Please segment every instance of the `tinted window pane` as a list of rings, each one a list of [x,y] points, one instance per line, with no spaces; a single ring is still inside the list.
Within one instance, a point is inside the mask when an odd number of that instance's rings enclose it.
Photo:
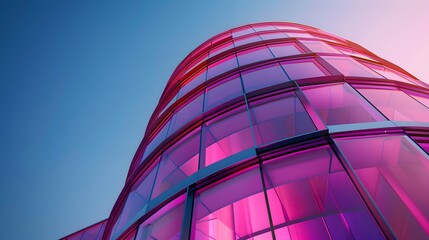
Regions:
[[[242,73],[243,82],[244,86],[246,92],[250,92],[264,87],[270,86],[281,83],[288,82],[289,80],[284,72],[278,64],[268,65],[256,68]]]
[[[321,70],[321,66],[320,65],[315,62],[317,61],[310,59],[312,60],[303,60],[287,62],[283,62],[282,65],[288,75],[292,80],[296,80],[306,78],[318,77],[322,76],[326,76],[326,74]]]
[[[243,38],[236,40],[234,40],[234,44],[236,48],[237,47],[245,44],[261,41],[262,40],[258,35],[254,35],[254,36]]]
[[[294,55],[301,54],[301,52],[296,46],[294,43],[285,43],[283,44],[277,44],[269,45],[269,48],[272,52],[276,58]]]
[[[156,147],[166,139],[167,132],[169,128],[170,124],[170,119],[160,130],[152,140],[147,146],[144,153],[142,158],[141,161],[145,160],[145,159]]]
[[[313,52],[328,53],[340,53],[332,47],[325,43],[318,41],[300,41]]]
[[[360,137],[340,139],[336,140],[340,148],[345,155],[361,182],[396,235],[402,239],[427,239],[428,236],[422,226],[426,226],[429,219],[429,186],[427,183],[429,180],[429,158],[422,150],[418,149],[415,145],[408,137],[402,136],[378,136],[376,137]]]
[[[261,31],[277,30],[275,27],[271,26],[254,26],[253,29],[258,32]]]
[[[189,102],[185,104],[185,106],[173,114],[172,121],[170,129],[168,133],[168,136],[172,134],[180,128],[195,118],[202,113],[203,94],[202,94],[197,97]]]
[[[323,57],[326,61],[334,67],[341,73],[346,76],[368,77],[373,78],[382,78],[382,77],[369,69],[355,60],[351,58],[341,57]]]
[[[287,35],[291,37],[302,38],[313,38],[315,37],[307,33],[303,33],[291,32],[287,32]]]
[[[310,118],[299,100],[292,91],[291,93],[283,94],[250,103],[250,109],[254,131],[256,136],[257,144],[260,145],[271,143],[279,140],[310,132],[317,130],[316,129]]]
[[[207,79],[210,79],[216,76],[221,74],[238,67],[237,62],[235,55],[233,55],[228,57],[227,57],[209,65],[208,70]]]
[[[209,57],[212,57],[216,55],[229,49],[233,48],[233,46],[232,42],[227,42],[229,43],[226,43],[214,48],[210,51]]]
[[[390,120],[401,121],[429,122],[429,109],[408,95],[401,91],[397,89],[371,89],[359,88],[358,90],[377,108]]]
[[[206,79],[206,71],[204,70],[199,72],[193,76],[185,83],[184,84],[179,92],[179,98],[183,96],[190,91],[199,85],[203,83]]]
[[[232,79],[228,79],[208,88],[206,94],[205,93],[206,98],[205,103],[205,112],[228,101],[236,97],[243,95],[242,85],[239,77],[235,75]]]
[[[247,28],[245,28],[233,31],[232,34],[233,38],[239,37],[242,36],[256,32],[251,28],[249,27]]]
[[[242,66],[248,64],[253,63],[264,60],[273,58],[273,56],[266,46],[262,46],[264,47],[252,48],[252,49],[240,52],[237,55],[240,66]]]
[[[268,33],[264,34],[260,34],[260,37],[264,40],[277,39],[282,38],[286,38],[287,36],[286,34],[282,33]]]
[[[384,117],[380,114],[369,104],[351,87],[347,84],[332,84],[319,87],[312,87],[304,88],[304,93],[309,100],[311,104],[316,110],[319,116],[326,125],[346,124],[355,123],[379,121],[384,120]]]
[[[394,80],[410,84],[414,84],[415,83],[411,81],[413,80],[407,80],[406,77],[399,73],[395,71],[378,65],[370,64],[365,64],[365,65],[386,78],[392,80]]]

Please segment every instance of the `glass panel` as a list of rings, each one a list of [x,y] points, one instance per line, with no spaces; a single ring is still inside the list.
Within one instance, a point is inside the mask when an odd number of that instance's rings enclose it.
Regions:
[[[117,221],[115,225],[116,227],[115,234],[113,235],[118,235],[128,224],[136,220],[135,218],[143,215],[146,211],[147,205],[150,199],[150,196],[154,182],[155,175],[158,168],[158,164],[147,171],[146,170],[147,174],[139,178],[139,180],[134,184],[129,193],[121,214]]]
[[[276,25],[275,27],[281,30],[303,30],[300,28],[289,26]]]
[[[199,65],[201,63],[207,60],[208,59],[208,55],[207,51],[204,55],[195,60],[190,64],[189,65],[187,68],[186,72],[185,73],[189,72],[191,70],[195,67]]]
[[[407,93],[424,105],[429,108],[429,94],[418,93],[416,92],[411,92],[407,91]]]
[[[194,173],[198,170],[200,143],[200,128],[180,139],[180,141],[176,143],[163,153],[158,173],[156,177],[155,183],[151,199],[155,198],[170,188]]]
[[[429,227],[429,185],[427,184],[429,180],[429,157],[420,150],[415,145],[408,137],[402,136],[393,136],[388,136],[359,137],[339,139],[335,140],[361,182],[396,235],[401,239],[428,239]]]
[[[208,88],[207,89],[205,103],[205,112],[228,101],[236,97],[243,95],[242,85],[239,76],[234,76],[228,79]]]
[[[210,52],[209,56],[210,58],[216,55],[232,48],[233,48],[233,46],[232,42],[228,42],[212,49]]]
[[[291,32],[287,32],[287,34],[289,37],[302,38],[313,38],[315,37],[307,33],[303,33]]]
[[[101,239],[102,236],[101,235],[103,234],[105,225],[104,222],[103,222],[96,225],[92,226],[88,229],[86,229],[81,239],[79,240],[94,240]]]
[[[373,64],[366,63],[363,65],[365,65],[386,78],[391,80],[395,80],[406,83],[411,84],[415,84],[412,80],[408,80],[401,74],[393,70],[386,68],[385,67]]]
[[[385,120],[383,116],[379,113],[369,104],[351,87],[347,84],[328,84],[330,85],[325,85],[314,87],[303,88],[304,93],[317,112],[319,116],[326,125],[346,124],[379,121]]]
[[[236,48],[237,47],[245,44],[261,41],[262,39],[257,35],[253,35],[255,36],[251,36],[249,37],[243,38],[236,40],[234,40],[234,44]]]
[[[141,162],[146,159],[147,155],[148,157],[156,147],[166,139],[167,132],[169,128],[171,120],[168,120],[167,122],[154,137],[151,141],[147,146],[142,157]]]
[[[372,218],[336,157],[328,147],[321,147],[274,159],[263,164],[263,169],[270,209],[277,239],[309,240],[316,239],[384,239],[375,222]]]
[[[332,47],[327,44],[323,42],[317,41],[299,41],[302,43],[307,47],[313,52],[322,53],[336,53],[340,54],[340,52],[339,52]]]
[[[283,38],[287,38],[288,36],[284,33],[267,33],[265,34],[260,34],[259,36],[264,40],[276,39]]]
[[[271,59],[274,57],[266,46],[262,47],[252,48],[252,49],[240,52],[237,55],[240,67],[241,66],[248,64],[253,63],[264,60]]]
[[[233,38],[235,38],[249,34],[256,32],[251,28],[249,26],[248,28],[244,28],[243,30],[243,28],[238,30],[234,30],[232,33]]]
[[[277,30],[275,27],[271,26],[253,26],[253,29],[257,32],[264,31]]]
[[[247,112],[245,107],[239,107],[232,116],[222,116],[208,122],[207,123],[203,133],[204,137],[205,160],[203,166],[207,166],[235,154],[252,147],[254,144]]]
[[[202,240],[206,240],[220,239],[224,240],[241,239],[251,239],[256,235],[270,233],[270,227],[264,195],[262,187],[260,173],[258,168],[254,168],[245,172],[240,172],[233,177],[197,193],[194,206],[192,229],[192,235],[191,239]],[[253,186],[251,187],[242,187],[244,186]]]
[[[203,98],[203,94],[200,94],[199,96],[187,103],[185,103],[185,106],[181,109],[174,113],[170,129],[168,133],[169,136],[186,124],[195,118],[202,113]]]
[[[138,230],[136,240],[157,240],[155,239],[164,240],[180,240],[180,232],[183,221],[184,209],[184,202],[186,196],[182,195],[166,205],[159,210],[149,218],[143,222],[140,226]]]
[[[346,55],[349,55],[358,57],[371,60],[375,61],[376,60],[364,54],[354,51],[351,49],[346,48],[338,46],[335,46],[336,49]]]
[[[242,73],[242,77],[244,86],[246,92],[250,92],[265,87],[270,86],[281,83],[288,82],[289,80],[284,72],[278,64],[273,64],[271,65],[267,65],[250,70]]]
[[[358,91],[366,98],[388,118],[388,119],[396,121],[406,121],[425,122],[429,122],[429,109],[405,93],[397,89],[372,89],[358,88]]]
[[[293,91],[288,93],[279,95],[269,98],[265,98],[262,100],[250,103],[250,109],[257,145],[262,145],[271,143],[280,140],[302,134],[314,131],[317,129],[316,128],[299,100]]]
[[[297,47],[295,43],[285,43],[283,44],[276,44],[270,45],[268,46],[271,51],[276,58],[288,56],[297,55],[302,53]]]
[[[322,71],[322,67],[313,59],[305,59],[307,60],[302,60],[286,62],[283,62],[282,65],[288,75],[292,80],[296,80],[306,78],[308,78],[326,76],[326,74]]]
[[[232,55],[217,61],[216,62],[209,65],[208,70],[207,79],[210,79],[221,74],[238,67],[237,60],[235,55],[236,54]]]
[[[373,78],[382,78],[382,77],[355,60],[351,58],[345,57],[328,57],[324,56],[323,59],[324,59],[341,73],[346,76],[368,77]]]
[[[202,70],[191,77],[182,87],[179,92],[179,98],[183,96],[187,93],[201,84],[206,80],[206,70]]]

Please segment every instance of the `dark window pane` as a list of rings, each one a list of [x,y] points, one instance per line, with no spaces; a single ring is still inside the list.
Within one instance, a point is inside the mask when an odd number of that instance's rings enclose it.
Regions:
[[[239,77],[235,76],[207,88],[205,103],[205,112],[228,101],[236,97],[243,95],[242,85]]]
[[[186,105],[176,112],[174,114],[172,118],[172,122],[168,134],[169,136],[179,129],[180,128],[195,118],[202,113],[203,95],[204,94],[201,94],[194,99],[184,104]]]

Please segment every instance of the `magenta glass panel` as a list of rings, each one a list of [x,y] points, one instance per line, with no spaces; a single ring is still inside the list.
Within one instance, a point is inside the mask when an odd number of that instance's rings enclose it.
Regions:
[[[285,33],[281,33],[275,32],[277,33],[271,33],[259,34],[259,35],[263,40],[278,39],[282,38],[286,38],[288,37]]]
[[[358,88],[358,91],[366,98],[388,118],[388,119],[396,121],[406,121],[425,122],[429,122],[429,109],[405,93],[401,91],[396,88],[392,89],[380,89]]]
[[[316,131],[316,127],[315,127],[300,101],[293,92],[278,95],[268,98],[267,97],[255,102],[250,102],[250,109],[252,121],[256,139],[257,145],[265,145],[280,140],[309,132]]]
[[[199,96],[187,103],[185,103],[185,106],[173,114],[172,121],[168,135],[170,135],[183,126],[187,123],[194,119],[199,115],[202,113],[203,101],[203,94],[200,94]]]
[[[280,157],[269,161],[263,164],[263,169],[270,209],[277,239],[307,240],[318,239],[383,239],[383,236],[372,218],[336,157],[329,147],[320,147]]]
[[[322,72],[322,67],[313,59],[307,59],[303,60],[299,60],[295,61],[283,62],[282,65],[285,70],[290,78],[293,80],[316,77],[326,76],[326,75],[323,70]]]
[[[240,66],[257,62],[273,58],[273,56],[269,50],[266,46],[262,46],[262,47],[253,48],[249,50],[244,51],[237,53],[238,61]]]
[[[251,239],[256,235],[271,233],[266,204],[262,187],[260,173],[258,168],[252,168],[251,170],[243,171],[228,179],[209,188],[199,191],[196,196],[194,206],[192,229],[191,239],[202,240],[223,239],[221,240],[244,239]],[[253,186],[251,187],[242,187],[244,186]]]
[[[185,73],[189,72],[191,70],[197,66],[201,63],[207,60],[208,58],[208,54],[206,51],[206,53],[197,59],[196,59],[190,63],[187,67],[187,69]]]
[[[232,42],[228,42],[226,43],[225,43],[212,49],[213,50],[210,50],[209,58],[210,56],[210,58],[220,53],[230,49],[234,47],[233,46]]]
[[[303,40],[299,41],[302,43],[313,52],[320,53],[336,53],[340,54],[340,52],[339,52],[332,47],[325,43],[320,41],[301,41]]]
[[[300,28],[289,26],[279,25],[275,25],[276,28],[282,30],[303,30]]]
[[[266,87],[281,83],[288,82],[289,80],[279,64],[275,64],[267,65],[256,68],[246,71],[242,73],[242,77],[244,86],[246,92],[249,92]]]
[[[151,198],[153,199],[162,193],[194,173],[198,170],[200,143],[200,127],[198,129],[180,139],[180,141],[176,143],[163,153],[159,166],[160,165],[156,178],[154,187]]]
[[[400,135],[398,136],[387,135],[385,136],[359,137],[339,139],[335,140],[351,166],[365,188],[390,226],[393,231],[399,239],[429,239],[429,184],[429,157],[411,141],[408,137]]]
[[[249,34],[256,32],[251,28],[249,27],[245,28],[242,28],[238,30],[234,30],[232,33],[233,38],[235,38]]]
[[[214,85],[209,87],[208,86],[205,96],[206,97],[205,102],[205,107],[204,111],[207,111],[228,101],[236,97],[243,95],[243,92],[240,77],[238,76],[234,76]]]
[[[159,210],[146,220],[140,225],[137,233],[136,240],[158,240],[180,240],[180,232],[182,225],[183,221],[184,209],[184,202],[186,196],[182,195],[166,205]]]
[[[351,58],[347,57],[330,57],[324,56],[323,59],[324,59],[341,73],[346,76],[366,77],[373,78],[381,78],[383,77],[379,75],[355,60]]]
[[[179,98],[183,96],[190,91],[195,88],[199,85],[203,83],[206,79],[206,70],[202,70],[191,77],[186,83],[181,83],[183,84],[182,87],[179,92]]]
[[[226,57],[211,64],[208,68],[207,79],[211,79],[212,78],[228,71],[234,69],[238,67],[237,60],[235,54],[232,55],[227,57]]]
[[[253,29],[257,32],[264,31],[277,30],[274,26],[268,25],[266,26],[253,26]]]
[[[339,83],[341,84],[333,84],[321,85],[314,87],[309,87],[303,88],[303,91],[312,106],[317,112],[322,121],[327,125],[346,124],[366,122],[381,121],[385,120],[384,117],[367,102],[351,87],[347,84]]]
[[[105,224],[106,223],[102,222],[87,229],[85,231],[81,238],[78,239],[83,240],[96,240],[101,239],[103,232],[104,232]]]
[[[203,133],[205,157],[204,161],[202,165],[207,166],[219,161],[227,157],[235,154],[252,147],[254,144],[247,112],[244,107],[240,107],[233,112],[233,115],[221,116],[206,123]]]
[[[403,75],[393,70],[386,68],[385,67],[373,64],[366,63],[363,65],[365,65],[386,78],[392,80],[394,80],[410,84],[415,84],[413,81],[408,79]]]
[[[268,45],[269,48],[276,58],[288,56],[297,55],[302,53],[298,48],[295,43],[285,43],[281,44],[276,44]]]
[[[415,99],[424,105],[429,108],[429,94],[422,94],[415,92],[408,92],[408,91],[406,92],[410,95]]]
[[[158,164],[145,172],[147,173],[138,179],[139,180],[134,184],[129,193],[121,214],[118,219],[113,229],[114,229],[112,236],[118,234],[123,231],[126,226],[130,223],[137,220],[133,218],[143,215],[146,211],[147,205],[150,199],[150,197],[155,178],[156,172],[158,168]]]
[[[307,33],[290,32],[287,32],[287,34],[289,37],[300,38],[313,38],[315,37]]]
[[[351,49],[346,48],[338,46],[335,46],[336,49],[346,55],[349,55],[358,57],[371,60],[374,61],[375,61],[374,59],[364,54],[362,54],[358,52],[354,51]]]
[[[254,35],[254,36],[247,37],[236,40],[234,40],[234,44],[235,46],[236,47],[250,43],[257,42],[258,42],[262,40],[258,35]]]
[[[157,147],[158,147],[159,144],[166,139],[167,132],[169,128],[171,120],[170,120],[166,122],[166,123],[155,136],[152,140],[147,146],[142,157],[141,162]]]

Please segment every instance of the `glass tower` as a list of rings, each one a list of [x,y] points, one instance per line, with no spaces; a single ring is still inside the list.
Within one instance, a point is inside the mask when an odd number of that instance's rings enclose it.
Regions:
[[[174,71],[149,122],[145,135],[132,161],[125,185],[107,219],[64,238],[71,240],[120,239],[133,240],[151,239],[158,240],[181,239],[211,240],[246,239],[260,240],[269,239],[429,239],[429,86],[397,66],[375,55],[357,44],[315,28],[299,24],[278,22],[252,24],[232,29],[212,37],[189,54]]]

